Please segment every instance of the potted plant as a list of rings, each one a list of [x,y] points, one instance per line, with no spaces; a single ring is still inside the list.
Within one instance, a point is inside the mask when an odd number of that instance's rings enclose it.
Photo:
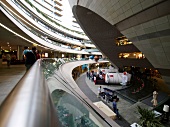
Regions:
[[[140,119],[139,124],[143,127],[164,127],[162,123],[161,123],[159,118],[155,117],[155,115],[153,111],[148,109],[141,108],[140,106],[136,107],[138,108],[138,111],[141,116],[140,115]]]

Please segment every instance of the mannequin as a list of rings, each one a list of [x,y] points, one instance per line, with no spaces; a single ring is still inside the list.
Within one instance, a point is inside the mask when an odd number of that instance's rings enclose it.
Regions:
[[[126,85],[128,80],[127,73],[128,72],[124,72],[122,76],[122,83],[119,84],[123,85]]]

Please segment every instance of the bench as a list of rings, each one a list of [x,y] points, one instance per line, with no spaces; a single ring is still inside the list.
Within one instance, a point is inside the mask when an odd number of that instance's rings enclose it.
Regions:
[[[115,113],[106,105],[101,101],[97,102],[92,103],[96,106],[102,111],[109,117],[114,120],[115,118],[116,120],[116,113]]]

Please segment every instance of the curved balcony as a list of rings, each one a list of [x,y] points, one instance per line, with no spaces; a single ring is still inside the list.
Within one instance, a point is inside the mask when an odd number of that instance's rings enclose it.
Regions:
[[[59,127],[68,125],[68,124],[63,117],[72,118],[69,121],[70,126],[76,124],[77,120],[82,118],[87,120],[84,124],[95,127],[99,126],[102,127],[120,127],[112,119],[107,116],[90,101],[78,87],[72,78],[71,72],[74,67],[81,65],[85,63],[95,63],[95,61],[80,61],[76,64],[70,59],[41,59],[36,62],[18,83],[8,96],[3,102],[0,108],[3,109],[0,114],[1,120],[1,124],[0,122],[1,127],[13,127],[13,125],[20,127]],[[65,66],[70,71],[65,74]],[[71,113],[68,109],[75,109]],[[68,99],[71,99],[71,101],[64,102]],[[74,117],[78,115],[82,117]],[[109,62],[107,61],[99,61],[102,62]],[[50,99],[53,98],[53,101]],[[18,112],[20,113],[18,116]]]
[[[89,44],[84,44],[87,42],[82,41],[84,42],[80,42],[80,40],[75,39],[68,37],[67,36],[62,34],[57,31],[54,31],[56,30],[50,28],[37,19],[31,14],[30,15],[29,11],[26,10],[19,5],[15,5],[18,3],[9,2],[9,4],[13,7],[23,16],[27,19],[28,19],[28,23],[29,22],[35,26],[39,29],[41,29],[44,33],[45,31],[44,35],[46,32],[46,35],[51,35],[49,36],[59,41],[63,41],[62,42],[76,45],[83,46],[91,47],[95,47],[92,43],[91,45]]]
[[[48,47],[56,51],[66,52],[68,53],[83,54],[88,54],[87,52],[77,51],[72,49],[64,48],[61,47],[61,44],[58,44],[54,42],[50,41],[51,42],[44,40],[46,39],[41,38],[40,39],[41,35],[32,29],[27,26],[23,23],[16,17],[13,15],[7,10],[4,9],[6,8],[2,5],[3,8],[1,8],[2,12],[17,26],[25,33],[30,37],[40,44],[41,45]]]
[[[79,34],[76,32],[74,32],[70,30],[69,31],[67,27],[67,29],[61,26],[56,25],[54,22],[51,22],[39,13],[27,3],[24,1],[19,1],[22,2],[27,8],[28,6],[28,9],[32,11],[34,14],[35,12],[35,15],[39,16],[39,17],[53,27],[54,27],[63,32],[71,35],[72,36],[73,36],[85,39],[85,40],[89,40],[87,36]]]

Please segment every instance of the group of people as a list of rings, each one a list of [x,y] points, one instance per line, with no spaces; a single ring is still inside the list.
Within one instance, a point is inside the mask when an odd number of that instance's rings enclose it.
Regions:
[[[86,75],[89,79],[90,80],[96,84],[97,82],[97,80],[104,80],[102,72],[101,72],[88,71],[87,70]]]
[[[93,82],[94,75],[94,71],[89,72],[91,71],[87,71],[86,74],[90,81],[90,78]]]
[[[30,49],[26,46],[24,48],[23,54],[25,61],[26,70],[27,72],[36,61],[38,59],[40,59],[40,55],[38,51],[37,49],[36,51],[36,47],[32,47],[32,50],[28,50]]]
[[[112,107],[115,114],[116,112],[117,118],[120,118],[119,112],[117,106],[117,102],[119,99],[116,94],[114,94],[113,98]],[[109,103],[109,93],[107,90],[105,93],[105,98],[107,103]],[[98,88],[98,93],[97,97],[101,97],[100,96],[102,92],[102,88],[100,85]]]
[[[33,64],[34,64],[37,59],[40,59],[40,55],[38,49],[37,51],[36,47],[32,47],[32,50],[28,50],[30,49],[26,46],[25,45],[23,53],[23,57],[25,61],[26,70],[28,71]],[[7,66],[9,68],[10,68],[11,60],[11,56],[8,52],[8,54],[6,54]]]

